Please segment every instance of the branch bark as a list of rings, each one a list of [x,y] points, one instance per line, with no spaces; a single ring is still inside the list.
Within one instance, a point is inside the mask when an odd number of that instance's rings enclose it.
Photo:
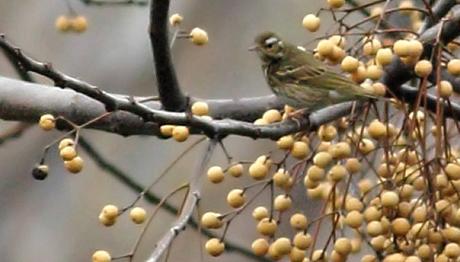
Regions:
[[[187,104],[187,99],[180,87],[177,78],[174,66],[172,62],[169,44],[168,21],[169,0],[152,0],[150,7],[150,27],[149,31],[152,51],[153,52],[156,75],[158,91],[159,91],[160,99],[165,110],[177,112],[185,111]]]

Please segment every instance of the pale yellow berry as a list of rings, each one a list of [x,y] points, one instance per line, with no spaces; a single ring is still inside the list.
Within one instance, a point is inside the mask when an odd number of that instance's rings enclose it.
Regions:
[[[55,26],[57,30],[63,32],[67,32],[71,27],[71,22],[69,18],[66,16],[62,15],[58,17],[55,22]]]
[[[227,202],[231,207],[236,208],[241,207],[245,202],[245,198],[243,190],[239,189],[234,189],[230,191],[227,196]]]
[[[351,56],[347,56],[342,60],[341,64],[341,68],[344,72],[348,72],[349,73],[354,72],[358,69],[359,65],[359,60]]]
[[[164,125],[160,126],[160,133],[165,137],[171,137],[174,129],[176,127],[173,125]]]
[[[324,168],[331,163],[332,159],[332,157],[330,153],[328,152],[318,152],[313,158],[313,163],[317,166],[321,168]]]
[[[393,46],[393,50],[395,54],[401,57],[405,57],[409,55],[410,53],[410,46],[409,41],[401,39],[395,42]]]
[[[422,77],[426,77],[431,74],[433,67],[430,61],[426,60],[421,60],[416,63],[414,70],[417,76]]]
[[[53,115],[49,114],[45,114],[41,116],[39,120],[39,124],[40,128],[41,128],[46,131],[53,130],[51,129],[55,128],[55,123],[56,121]]]
[[[267,236],[271,236],[275,233],[277,228],[277,224],[275,220],[273,219],[270,220],[268,217],[266,218],[261,219],[257,225],[257,231],[261,234]]]
[[[307,228],[308,221],[305,215],[301,213],[295,213],[297,214],[293,214],[290,219],[290,223],[291,227],[297,230],[303,230]]]
[[[318,53],[322,56],[327,57],[331,56],[332,53],[335,45],[332,42],[332,41],[325,39],[322,40],[318,42],[317,49]]]
[[[313,181],[319,181],[323,179],[325,175],[325,171],[324,169],[319,167],[315,165],[311,165],[307,170],[306,177],[307,178]]]
[[[286,135],[288,136],[284,136],[278,139],[277,144],[277,145],[279,149],[288,150],[292,147],[294,143],[294,139],[292,135]]]
[[[289,176],[288,172],[283,169],[279,169],[273,176],[273,180],[275,185],[279,187],[283,187],[286,186],[289,181],[290,176]]]
[[[97,250],[97,251],[93,253],[92,258],[92,262],[110,262],[111,260],[111,256],[107,251],[103,250]]]
[[[104,216],[109,219],[114,219],[118,216],[119,210],[118,212],[118,207],[114,205],[108,205],[104,206],[101,212],[103,215]]]
[[[382,46],[380,41],[379,40],[374,38],[374,39],[371,40],[367,42],[363,45],[363,54],[366,55],[375,55],[379,49],[381,49]]]
[[[335,241],[334,246],[334,250],[341,254],[346,256],[349,254],[350,254],[352,248],[351,241],[347,238],[339,238]]]
[[[290,253],[292,247],[289,239],[284,237],[282,237],[277,239],[273,242],[273,247],[275,251],[276,252],[281,255],[285,255]]]
[[[315,32],[319,29],[320,25],[320,18],[316,16],[313,14],[307,14],[303,19],[302,24],[304,28],[311,32]]]
[[[291,200],[290,196],[286,195],[282,194],[284,195],[278,195],[274,200],[274,204],[273,206],[276,211],[278,211],[282,212],[288,210],[292,205],[292,198]]]
[[[240,177],[243,173],[243,169],[244,169],[242,164],[235,164],[231,166],[230,166],[227,171],[231,176],[236,177]]]
[[[389,48],[382,48],[378,50],[377,49],[376,58],[377,63],[381,65],[381,66],[385,66],[391,63],[391,62],[393,58],[393,53],[391,49]]]
[[[347,170],[343,165],[338,164],[336,165],[335,165],[330,169],[328,174],[330,178],[331,179],[336,182],[340,181],[341,180],[347,175],[348,175],[348,171]]]
[[[291,262],[304,262],[306,258],[305,257],[305,251],[297,248],[295,247],[294,246],[291,250],[290,255],[289,253],[289,258]]]
[[[131,220],[136,224],[141,224],[145,221],[146,217],[146,213],[145,209],[144,209],[140,207],[135,207],[131,209],[129,215]]]
[[[409,43],[409,56],[415,57],[417,58],[422,54],[423,50],[423,45],[420,41],[416,40],[410,40]]]
[[[270,245],[269,244],[267,240],[263,238],[260,238],[253,241],[251,246],[253,253],[257,256],[264,256],[268,251]]]
[[[386,136],[387,134],[387,129],[385,125],[383,123],[376,119],[369,124],[368,128],[368,132],[371,137],[375,139],[378,139]]]
[[[318,137],[322,140],[320,141],[324,141],[328,142],[334,139],[337,135],[337,129],[332,125],[322,125],[318,130]]]
[[[254,209],[252,213],[253,218],[259,221],[265,218],[268,218],[269,214],[269,213],[266,207],[260,206]]]
[[[169,18],[169,22],[171,26],[176,26],[180,25],[183,20],[183,18],[180,14],[176,13],[172,15]]]
[[[280,112],[278,110],[274,109],[270,109],[263,114],[262,119],[263,119],[269,123],[272,123],[281,121],[282,117]]]
[[[115,224],[116,220],[116,216],[115,218],[108,219],[110,218],[108,218],[101,212],[98,217],[99,222],[104,225],[104,226],[109,227]]]
[[[358,228],[362,225],[363,221],[363,216],[361,212],[354,210],[350,212],[349,211],[345,218],[344,223],[353,228]]]
[[[334,65],[341,63],[342,59],[346,56],[346,52],[341,48],[335,45],[334,45],[332,53],[329,57],[330,60],[329,61]]]
[[[61,150],[65,147],[70,146],[74,146],[75,144],[74,140],[70,138],[65,138],[61,140],[59,144],[58,149]]]
[[[395,207],[399,202],[399,196],[396,192],[390,191],[386,191],[381,194],[381,202],[384,207]]]
[[[351,154],[351,149],[349,144],[345,142],[340,142],[338,143],[333,145],[329,147],[328,151],[334,159],[340,159],[349,157]]]
[[[397,236],[405,236],[409,231],[411,227],[411,225],[408,219],[406,218],[401,217],[394,219],[391,223],[391,231]]]
[[[190,33],[190,38],[192,43],[199,46],[207,44],[209,40],[208,37],[207,32],[202,29],[197,27],[197,28],[192,29],[192,30]]]
[[[264,179],[267,175],[268,174],[268,170],[267,166],[263,163],[257,161],[250,165],[250,166],[248,171],[250,176],[254,179],[256,180],[260,180]]]
[[[330,37],[329,38],[330,42],[331,41],[337,46],[341,48],[344,48],[346,44],[346,40],[345,37],[338,35],[334,35]]]
[[[61,151],[60,149],[60,155],[63,160],[67,161],[71,160],[77,156],[77,153],[74,147],[72,146],[66,146],[68,147],[64,147]]]
[[[207,212],[201,216],[201,225],[205,228],[212,229],[216,229],[220,228],[223,224],[223,223],[220,217],[221,215],[222,214],[211,212]]]
[[[449,178],[453,180],[457,180],[460,179],[460,165],[457,163],[450,163],[446,165],[445,170],[446,173]]]
[[[79,173],[83,168],[83,166],[84,162],[82,158],[78,156],[77,156],[72,159],[68,161],[64,161],[64,165],[67,170],[72,173]]]
[[[208,115],[209,113],[209,108],[207,103],[205,102],[198,101],[192,104],[191,111],[193,115],[201,116]]]
[[[453,93],[453,88],[452,84],[448,81],[442,80],[444,81],[440,81],[439,85],[437,87],[439,94],[441,97],[446,98],[450,97]]]
[[[186,140],[189,136],[189,130],[187,127],[183,126],[175,126],[173,129],[172,133],[172,137],[178,142],[182,142]]]
[[[293,242],[294,246],[302,250],[306,250],[311,245],[312,241],[310,234],[302,232],[298,232],[294,237]]]
[[[447,67],[449,73],[456,76],[460,75],[460,59],[453,59],[448,62]]]
[[[207,174],[208,180],[213,183],[219,183],[223,181],[224,179],[224,173],[221,167],[219,166],[213,166],[208,169]]]
[[[309,149],[307,143],[306,143],[302,141],[295,141],[293,145],[291,150],[291,154],[294,158],[301,159],[305,158],[308,155],[310,150]]]
[[[381,67],[377,65],[370,65],[367,69],[366,73],[368,78],[372,80],[376,80],[380,79],[383,74],[383,71]]]
[[[225,248],[225,246],[224,242],[221,242],[221,240],[217,238],[212,238],[208,240],[205,245],[205,248],[208,253],[209,254],[216,257],[222,254]]]
[[[383,12],[383,8],[381,6],[377,6],[372,8],[370,13],[371,17],[376,17],[380,16]]]
[[[349,196],[346,198],[345,205],[345,210],[349,212],[354,211],[362,211],[364,207],[364,205],[362,201],[357,198]],[[340,201],[342,201],[341,198]],[[340,202],[339,206],[341,204]]]
[[[312,257],[312,262],[326,262],[328,261],[327,252],[322,249],[318,249],[314,251]]]
[[[75,31],[79,33],[81,33],[87,30],[88,24],[86,17],[80,15],[71,19],[71,28]]]
[[[267,125],[270,123],[268,122],[264,119],[262,118],[258,118],[260,119],[257,119],[254,121],[254,125]]]
[[[452,258],[456,258],[460,256],[460,246],[456,243],[448,243],[444,248],[443,252],[447,257]]]
[[[327,0],[328,3],[331,8],[338,8],[342,7],[345,3],[345,0]]]
[[[367,228],[367,232],[369,236],[374,237],[379,235],[382,234],[383,231],[382,224],[380,221],[372,221],[368,223]]]
[[[367,154],[375,150],[375,144],[369,139],[365,138],[361,140],[359,143],[359,151],[364,154]]]
[[[367,72],[364,66],[359,66],[357,70],[351,73],[351,77],[352,81],[356,82],[357,83],[361,83],[365,80],[367,76]]]

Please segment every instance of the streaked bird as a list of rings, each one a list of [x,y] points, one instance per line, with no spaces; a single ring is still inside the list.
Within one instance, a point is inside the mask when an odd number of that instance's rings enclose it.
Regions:
[[[283,40],[273,32],[264,32],[257,36],[255,40],[255,45],[249,50],[256,51],[262,62],[262,68],[268,84],[277,97],[284,103],[298,109],[303,109],[310,112],[332,105],[343,102],[357,100],[363,100],[371,98],[375,98],[369,90],[365,89],[354,82],[350,79],[336,72],[307,52],[302,47],[298,47]]]

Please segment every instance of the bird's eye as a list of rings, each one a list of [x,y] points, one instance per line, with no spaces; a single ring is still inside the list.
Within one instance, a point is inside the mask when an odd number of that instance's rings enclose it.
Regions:
[[[266,45],[267,49],[272,49],[273,47],[273,43],[268,44]]]

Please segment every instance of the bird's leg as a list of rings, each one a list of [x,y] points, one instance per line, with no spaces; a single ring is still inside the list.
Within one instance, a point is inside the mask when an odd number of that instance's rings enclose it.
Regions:
[[[298,109],[292,112],[287,113],[287,119],[289,119],[295,121],[298,126],[302,125],[301,124],[299,120],[299,118],[309,118],[309,114],[307,109],[305,108],[301,109]]]

